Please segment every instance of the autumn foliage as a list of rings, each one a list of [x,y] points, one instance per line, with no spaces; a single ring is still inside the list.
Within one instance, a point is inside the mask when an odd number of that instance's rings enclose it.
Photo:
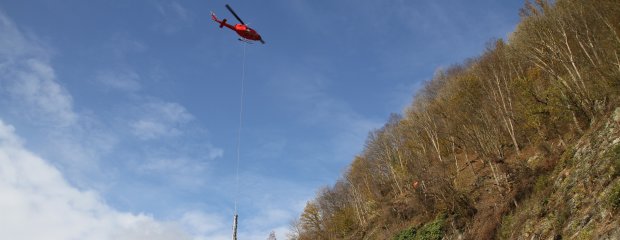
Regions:
[[[600,117],[617,105],[620,88],[620,2],[616,0],[538,0],[534,2],[526,2],[521,11],[522,21],[508,40],[493,41],[481,56],[438,72],[415,97],[413,102],[403,115],[393,115],[384,127],[370,133],[364,151],[355,158],[346,172],[335,185],[320,190],[316,198],[307,203],[304,211],[292,227],[293,239],[391,239],[401,231],[422,225],[444,215],[446,225],[441,228],[445,233],[463,235],[468,238],[481,239],[493,237],[502,216],[526,194],[535,176],[550,167],[543,164],[534,166],[525,162],[532,152],[554,153],[563,151],[566,145],[584,132]]]

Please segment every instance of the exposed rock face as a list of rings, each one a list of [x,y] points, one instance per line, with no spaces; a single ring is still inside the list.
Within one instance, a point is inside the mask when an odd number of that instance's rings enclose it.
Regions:
[[[594,127],[579,140],[574,146],[567,149],[558,163],[554,171],[547,176],[540,177],[535,188],[535,192],[516,209],[514,214],[505,217],[499,233],[500,238],[521,239],[620,239],[620,210],[618,205],[620,193],[620,108],[617,108],[606,122]]]

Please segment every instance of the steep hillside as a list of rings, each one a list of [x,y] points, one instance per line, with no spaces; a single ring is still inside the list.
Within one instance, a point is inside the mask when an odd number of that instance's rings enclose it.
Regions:
[[[532,195],[525,200],[510,214],[504,217],[498,237],[503,239],[620,239],[620,179],[620,108],[617,108],[613,116],[600,122],[566,150],[556,167],[551,173],[538,176]]]
[[[620,0],[537,0],[525,3],[521,13],[522,19],[510,39],[491,42],[484,53],[463,63],[438,72],[415,97],[413,102],[403,115],[393,115],[385,125],[369,135],[364,151],[357,156],[337,183],[320,190],[314,200],[308,202],[298,221],[292,225],[292,239],[412,239],[573,238],[620,238],[617,226],[620,189],[618,177],[620,98]]]

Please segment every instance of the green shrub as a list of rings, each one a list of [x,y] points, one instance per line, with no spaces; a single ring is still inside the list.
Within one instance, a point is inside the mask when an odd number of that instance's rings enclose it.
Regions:
[[[427,223],[421,227],[417,230],[413,227],[402,231],[395,236],[393,240],[441,240],[444,234],[445,215],[441,215],[431,222]]]
[[[555,212],[555,228],[558,229],[563,229],[565,224],[567,224],[567,222],[571,216],[572,213],[571,212],[569,207],[561,205]]]
[[[571,146],[563,152],[561,156],[560,161],[563,167],[565,167],[569,166],[573,164],[573,158],[576,152],[575,148]]]
[[[549,187],[548,178],[547,174],[537,177],[534,187],[534,194],[540,193],[544,194],[543,192]]]
[[[581,230],[579,233],[574,239],[581,240],[586,240],[595,239],[593,233],[595,229],[594,228],[594,224],[590,224]]]
[[[498,239],[510,239],[511,235],[512,235],[512,231],[515,226],[513,226],[513,224],[515,217],[513,214],[507,214],[509,215],[505,215],[502,217],[502,221],[499,227],[498,234]]]
[[[620,176],[620,145],[616,145],[613,150],[612,149],[609,153],[610,159],[611,157],[612,164],[614,168],[614,177]]]
[[[608,200],[610,205],[613,210],[617,210],[620,209],[620,183],[616,183],[609,194]]]
[[[438,217],[433,221],[424,225],[424,226],[419,229],[418,234],[417,234],[415,239],[418,240],[438,240],[442,239],[445,221],[445,215],[444,217],[443,215]]]
[[[416,233],[416,229],[412,227],[412,228],[407,229],[402,231],[397,235],[392,239],[394,240],[411,240],[415,239]]]

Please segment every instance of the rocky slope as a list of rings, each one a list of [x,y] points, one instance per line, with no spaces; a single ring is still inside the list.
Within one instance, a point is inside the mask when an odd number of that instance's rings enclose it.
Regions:
[[[617,107],[611,117],[590,128],[574,145],[568,147],[553,170],[549,173],[538,177],[531,195],[521,202],[512,213],[504,217],[497,237],[501,239],[620,239],[620,111]]]

